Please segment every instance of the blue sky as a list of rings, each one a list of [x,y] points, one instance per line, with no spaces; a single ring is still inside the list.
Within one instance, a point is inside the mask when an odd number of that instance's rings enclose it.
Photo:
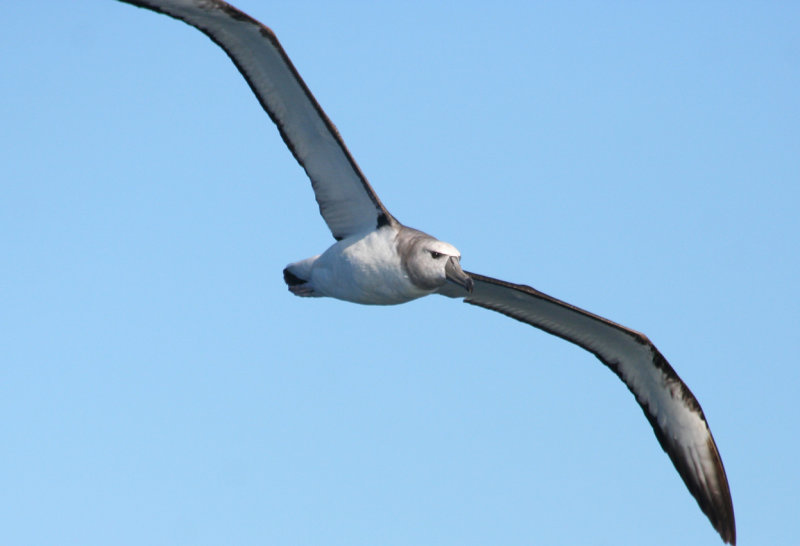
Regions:
[[[323,251],[331,242],[303,173],[227,57],[201,33],[165,17],[107,0],[82,2],[15,2],[6,6],[0,65],[0,303],[0,469],[4,543],[21,545],[258,544],[722,544],[671,466],[627,389],[589,353],[504,317],[438,297],[386,308],[294,298],[280,279],[285,264]],[[790,3],[507,3],[405,3],[395,6],[315,2],[269,3],[242,0],[236,5],[272,27],[385,203],[399,220],[458,246],[466,269],[526,284],[648,334],[702,403],[729,475],[741,544],[789,544],[796,539],[800,473],[797,469],[800,279],[800,8]]]

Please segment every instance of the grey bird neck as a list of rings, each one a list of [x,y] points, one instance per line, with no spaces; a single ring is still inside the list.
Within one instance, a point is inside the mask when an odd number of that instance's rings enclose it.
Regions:
[[[414,285],[423,290],[433,291],[440,287],[440,283],[433,280],[424,278],[415,266],[414,261],[426,244],[437,241],[435,238],[421,231],[401,225],[396,236],[396,248],[401,260],[401,265],[403,270]]]

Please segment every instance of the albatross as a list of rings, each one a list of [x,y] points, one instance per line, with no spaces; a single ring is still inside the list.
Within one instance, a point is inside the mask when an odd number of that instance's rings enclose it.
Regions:
[[[660,352],[645,335],[547,295],[527,285],[508,282],[462,269],[460,252],[454,246],[399,222],[384,206],[351,155],[338,132],[304,82],[271,29],[222,0],[120,0],[176,18],[200,30],[224,50],[236,66],[279,131],[288,148],[309,177],[322,216],[336,242],[319,255],[288,264],[282,274],[290,292],[301,297],[329,297],[361,304],[384,305],[401,304],[433,293],[462,300],[466,303],[495,311],[576,344],[591,353],[617,375],[631,391],[683,481],[725,543],[735,544],[735,520],[730,490],[720,455],[699,402]]]

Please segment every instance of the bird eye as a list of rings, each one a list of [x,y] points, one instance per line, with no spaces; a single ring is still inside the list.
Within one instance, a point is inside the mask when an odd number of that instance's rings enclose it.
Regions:
[[[437,259],[441,258],[442,256],[442,254],[438,252],[434,251],[430,251],[432,258]]]

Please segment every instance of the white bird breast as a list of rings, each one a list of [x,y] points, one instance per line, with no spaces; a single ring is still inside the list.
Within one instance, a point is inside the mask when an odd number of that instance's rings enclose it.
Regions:
[[[396,231],[390,225],[380,229],[346,238],[334,244],[319,257],[313,266],[311,280],[314,290],[323,295],[352,302],[364,304],[389,305],[403,303],[427,295],[431,293],[415,286],[411,281],[403,266],[396,248]]]

